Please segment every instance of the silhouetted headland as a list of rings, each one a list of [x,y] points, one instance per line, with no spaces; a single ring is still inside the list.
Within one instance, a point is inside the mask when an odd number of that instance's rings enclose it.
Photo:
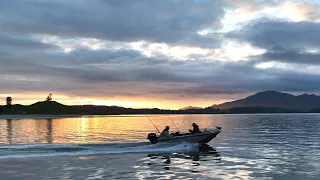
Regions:
[[[70,106],[64,105],[55,101],[41,101],[43,102],[38,102],[34,104],[27,106],[16,104],[18,105],[4,106],[0,106],[0,114],[43,114],[57,115],[68,114],[91,115],[110,115],[133,114],[183,114],[198,113],[205,114],[216,113],[220,112],[217,109],[209,108],[194,110],[167,110],[155,108],[147,108],[139,109],[127,108],[115,106],[106,106],[84,105],[74,105]]]

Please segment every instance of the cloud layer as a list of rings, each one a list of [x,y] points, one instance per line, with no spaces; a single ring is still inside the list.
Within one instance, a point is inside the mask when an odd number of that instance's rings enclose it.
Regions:
[[[291,92],[319,92],[318,80],[320,75],[316,70],[319,65],[320,50],[319,45],[320,39],[318,34],[320,30],[319,17],[315,10],[319,6],[314,2],[285,1],[281,3],[277,2],[233,1],[180,0],[164,1],[123,1],[85,0],[55,1],[31,0],[27,1],[15,0],[0,1],[0,79],[2,83],[0,94],[28,92],[53,92],[71,97],[98,98],[105,100],[115,97],[130,99],[140,98],[181,100],[183,98],[201,102],[208,101],[206,105],[213,104],[216,100],[236,98],[248,93],[270,89]],[[293,13],[294,7],[299,5],[303,9],[305,20],[300,21],[287,18],[280,12]],[[278,14],[260,13],[271,9],[280,10]],[[225,44],[246,44],[246,50],[242,46],[230,47]],[[240,14],[249,18],[245,22],[236,16]]]

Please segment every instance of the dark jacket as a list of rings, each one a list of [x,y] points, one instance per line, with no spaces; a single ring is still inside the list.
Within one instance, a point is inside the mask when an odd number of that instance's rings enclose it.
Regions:
[[[190,131],[192,134],[197,133],[201,133],[200,129],[199,131],[199,126],[197,125],[193,125],[193,130],[190,130]]]

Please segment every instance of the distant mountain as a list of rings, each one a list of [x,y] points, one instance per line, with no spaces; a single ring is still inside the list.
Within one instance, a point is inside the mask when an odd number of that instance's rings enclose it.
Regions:
[[[244,99],[241,99],[217,105],[209,106],[213,108],[228,109],[239,107],[274,107],[286,109],[291,110],[305,111],[309,111],[313,109],[320,108],[320,96],[317,96],[313,94],[305,94],[297,96],[292,95],[287,93],[284,93],[276,91],[266,91],[262,92],[259,92],[255,94]]]
[[[182,108],[179,110],[184,110],[197,109],[204,109],[200,107],[188,106],[186,107]]]

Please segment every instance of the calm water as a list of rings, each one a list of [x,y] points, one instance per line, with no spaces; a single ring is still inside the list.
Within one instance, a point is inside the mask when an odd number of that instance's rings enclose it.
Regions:
[[[170,115],[170,120],[168,116],[158,115],[149,115],[151,119],[161,131],[165,125],[170,125],[172,132],[176,131],[174,124],[182,131],[186,131],[191,128],[192,122],[196,122],[200,127],[211,129],[218,125],[223,127],[222,132],[212,141],[208,145],[199,147],[195,144],[161,144],[151,145],[146,139],[147,134],[156,131],[146,116],[87,116],[71,118],[60,118],[40,117],[36,119],[29,117],[0,117],[0,179],[319,179],[320,173],[320,114],[287,114],[285,115]]]

